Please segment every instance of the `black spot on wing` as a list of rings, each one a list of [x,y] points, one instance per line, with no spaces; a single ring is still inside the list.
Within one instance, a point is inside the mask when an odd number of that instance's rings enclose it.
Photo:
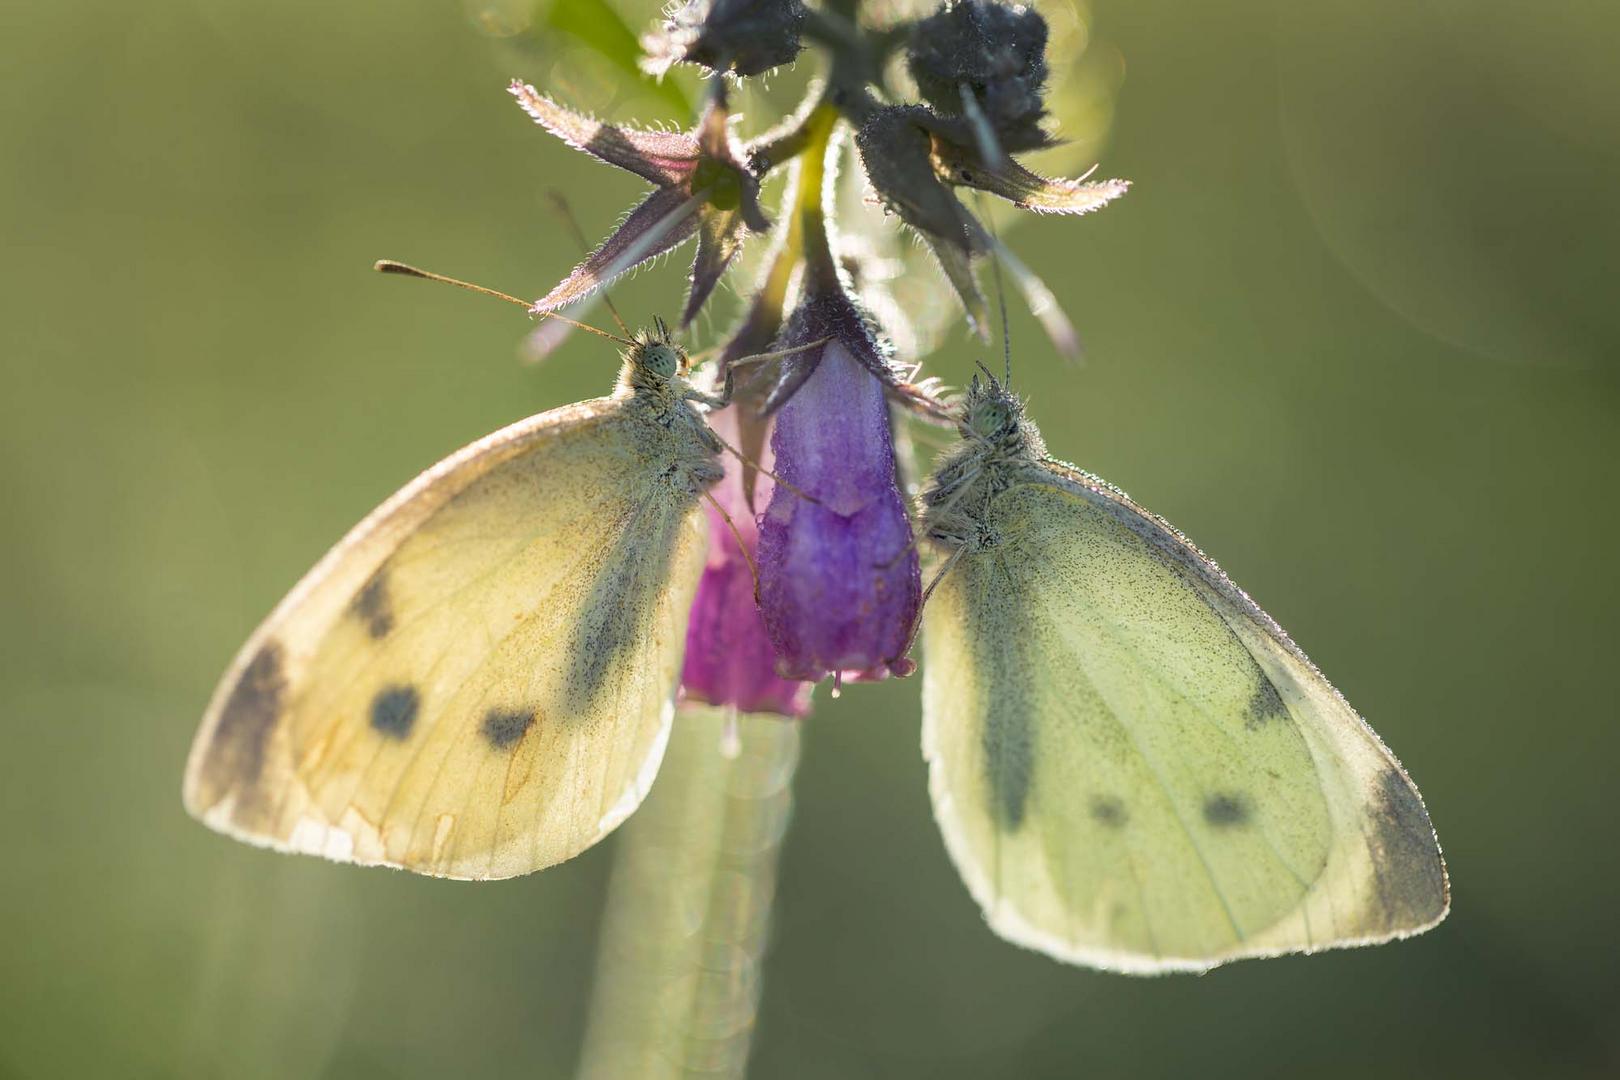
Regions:
[[[507,750],[519,741],[536,720],[536,710],[504,709],[496,708],[486,713],[481,726],[482,734],[496,750]]]
[[[1369,838],[1379,902],[1386,918],[1385,929],[1420,926],[1434,921],[1444,912],[1449,899],[1445,871],[1430,819],[1415,788],[1397,768],[1390,767],[1381,774],[1376,794],[1369,809],[1374,829]]]
[[[1218,828],[1234,827],[1248,823],[1251,817],[1251,809],[1247,800],[1241,795],[1230,793],[1217,793],[1206,799],[1203,808],[1203,816],[1207,823]]]
[[[1089,811],[1091,818],[1099,824],[1112,829],[1122,828],[1128,820],[1128,814],[1122,800],[1114,796],[1095,796],[1090,800]]]
[[[373,729],[386,736],[401,741],[409,736],[416,720],[420,704],[420,696],[414,687],[403,685],[391,685],[383,689],[374,697],[370,711],[370,723]]]
[[[1247,706],[1247,715],[1246,726],[1251,729],[1260,727],[1275,720],[1288,718],[1289,714],[1287,707],[1275,686],[1265,674],[1259,671],[1257,665],[1258,684]]]
[[[395,620],[385,571],[380,569],[355,597],[350,606],[350,612],[364,624],[370,636],[379,640],[387,636],[393,628]]]
[[[279,644],[271,640],[261,647],[246,666],[226,700],[201,769],[199,795],[206,805],[214,805],[232,789],[238,793],[234,815],[240,822],[252,818],[255,807],[260,805],[257,786],[264,770],[267,745],[281,711],[286,689],[283,652]]]

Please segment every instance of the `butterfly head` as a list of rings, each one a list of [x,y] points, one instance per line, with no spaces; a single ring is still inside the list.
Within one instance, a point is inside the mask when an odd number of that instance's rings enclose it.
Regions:
[[[656,318],[653,330],[639,332],[624,353],[625,366],[620,379],[633,391],[661,398],[666,396],[681,397],[690,362],[685,350],[676,342],[667,324]]]
[[[988,450],[1021,452],[1038,437],[1025,417],[1022,403],[1003,382],[985,369],[983,379],[976,375],[970,382],[961,406],[960,425],[964,437]]]

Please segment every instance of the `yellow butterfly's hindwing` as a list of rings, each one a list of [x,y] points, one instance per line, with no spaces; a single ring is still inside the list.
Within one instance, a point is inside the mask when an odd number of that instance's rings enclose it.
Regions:
[[[532,417],[472,445],[425,473],[365,520],[312,570],[251,638],[216,693],[194,747],[184,788],[187,808],[217,829],[272,847],[459,878],[503,878],[560,862],[595,842],[639,804],[658,766],[668,734],[690,600],[701,572],[706,535],[699,494],[717,472],[695,413],[674,424],[650,423],[631,396],[622,394]]]
[[[1123,971],[1201,970],[1230,959],[1375,941],[1423,930],[1444,916],[1448,901],[1444,868],[1422,800],[1392,755],[1275,624],[1182,536],[1105,484],[1063,466],[1032,466],[988,500],[978,521],[986,541],[961,552],[925,611],[924,747],[936,811],[953,858],[993,927],[1008,938],[1065,959]]]

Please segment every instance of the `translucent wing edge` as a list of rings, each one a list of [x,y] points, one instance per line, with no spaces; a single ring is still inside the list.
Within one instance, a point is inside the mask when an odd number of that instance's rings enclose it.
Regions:
[[[1305,664],[1331,688],[1331,684],[1278,624],[1208,556],[1171,523],[1136,503],[1123,491],[1103,479],[1064,462],[1049,458],[1030,481],[1058,487],[1105,509],[1121,522],[1183,565],[1198,572],[1204,581],[1258,622],[1273,639],[1296,659]],[[1333,693],[1343,702],[1343,696],[1334,688]],[[1368,727],[1368,734],[1376,736]]]
[[[1012,901],[998,894],[958,812],[957,803],[944,762],[942,728],[957,709],[937,698],[944,696],[939,684],[938,666],[925,660],[923,671],[924,708],[921,735],[922,756],[928,769],[928,789],[933,810],[948,856],[991,930],[1008,942],[1046,955],[1059,961],[1122,974],[1143,975],[1206,971],[1225,960],[1156,958],[1132,952],[1079,945],[1038,926],[1025,918]]]

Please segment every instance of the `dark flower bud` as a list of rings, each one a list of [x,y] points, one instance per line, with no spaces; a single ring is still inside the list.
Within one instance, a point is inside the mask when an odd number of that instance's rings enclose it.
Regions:
[[[922,97],[944,115],[979,112],[1007,151],[1027,150],[1046,145],[1049,140],[1039,125],[1046,112],[1043,97],[1048,71],[1045,56],[1048,32],[1045,20],[1031,8],[989,0],[947,0],[936,13],[916,23],[909,38],[907,64]]]
[[[688,0],[674,8],[660,28],[645,37],[642,43],[647,55],[643,67],[660,75],[676,62],[695,63],[714,71],[749,77],[792,62],[801,50],[800,30],[807,11],[799,0]]]

